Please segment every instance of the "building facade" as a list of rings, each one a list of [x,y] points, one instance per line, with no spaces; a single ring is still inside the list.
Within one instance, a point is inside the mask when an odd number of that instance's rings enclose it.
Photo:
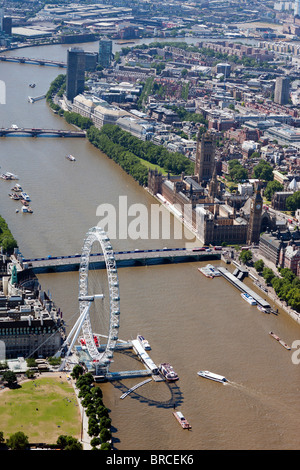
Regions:
[[[105,68],[110,66],[113,57],[112,50],[112,41],[108,39],[101,39],[99,42],[99,52],[98,59],[99,65],[100,65]]]
[[[253,243],[259,243],[261,227],[261,220],[263,201],[259,187],[257,187],[254,195],[251,201],[250,212],[250,217],[248,226],[247,239],[247,244],[250,245]]]
[[[289,101],[289,89],[290,87],[289,83],[289,79],[285,77],[277,77],[276,80],[275,87],[274,102],[283,105],[287,104]]]
[[[85,84],[85,53],[82,49],[78,48],[69,48],[67,56],[67,69],[66,92],[67,100],[72,101],[78,94],[83,93]]]
[[[215,163],[215,145],[214,138],[212,134],[207,132],[202,136],[201,140],[198,138],[197,144],[195,166],[195,175],[197,178],[199,184],[204,184],[208,183],[211,179],[213,174]]]

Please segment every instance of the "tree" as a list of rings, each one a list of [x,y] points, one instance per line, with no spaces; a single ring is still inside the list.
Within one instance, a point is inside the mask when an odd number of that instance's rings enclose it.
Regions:
[[[82,450],[83,448],[81,443],[75,438],[71,436],[65,435],[60,435],[57,440],[57,445],[63,450]]]
[[[239,260],[240,260],[245,264],[246,264],[250,261],[252,260],[252,252],[249,250],[245,250],[240,253]]]
[[[273,180],[274,176],[273,173],[273,169],[271,165],[267,162],[264,160],[260,160],[260,161],[254,168],[253,174],[254,178],[260,179],[262,180],[269,181]]]
[[[272,280],[275,276],[274,271],[273,273],[272,269],[265,267],[263,270],[262,275],[265,280],[267,284],[270,284]]]
[[[254,264],[254,268],[255,268],[257,272],[262,272],[264,268],[264,264],[263,260],[259,259],[261,260],[256,261]]]
[[[296,191],[293,195],[289,196],[286,200],[286,209],[293,212],[300,208],[300,191]]]
[[[247,170],[243,167],[239,161],[235,159],[234,159],[229,162],[229,175],[232,180],[236,182],[240,182],[248,179],[248,174]]]
[[[11,435],[7,441],[7,446],[12,450],[24,450],[28,447],[29,443],[28,438],[23,432],[19,431]]]
[[[17,378],[15,373],[9,370],[3,373],[3,378],[4,382],[6,382],[9,388],[12,388],[16,386],[17,382]]]
[[[103,428],[100,433],[100,438],[102,442],[107,442],[107,441],[111,440],[111,433],[108,429],[104,428]]]
[[[283,185],[277,181],[275,179],[274,181],[270,181],[268,182],[265,190],[264,191],[264,196],[265,196],[267,200],[271,201],[272,197],[274,193],[279,191],[283,191]]]

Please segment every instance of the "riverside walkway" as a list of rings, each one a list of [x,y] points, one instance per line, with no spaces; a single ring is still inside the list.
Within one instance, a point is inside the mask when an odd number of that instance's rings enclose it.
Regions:
[[[186,262],[205,261],[221,258],[221,251],[198,251],[194,249],[178,248],[164,248],[166,249],[125,251],[114,252],[114,256],[116,261],[117,267],[144,266],[149,265],[166,264]],[[31,269],[35,273],[55,272],[74,271],[78,271],[81,259],[80,254],[65,256],[50,256],[43,258],[37,258],[31,259],[22,258],[19,262],[21,270]],[[94,253],[90,255],[90,260],[89,264],[91,269],[102,269],[106,267],[104,257],[102,253]]]

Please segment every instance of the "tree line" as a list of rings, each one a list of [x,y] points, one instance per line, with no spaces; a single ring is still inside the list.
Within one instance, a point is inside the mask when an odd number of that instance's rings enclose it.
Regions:
[[[132,155],[148,162],[154,165],[164,168],[166,172],[170,172],[174,174],[180,174],[183,172],[186,174],[193,174],[194,168],[194,164],[185,156],[178,152],[170,152],[164,147],[148,141],[144,141],[121,129],[119,126],[115,125],[106,124],[99,130],[92,126],[88,131],[87,135],[90,141],[94,144],[108,147],[111,154],[118,156],[119,153],[128,152]],[[107,152],[101,149],[105,153]]]
[[[76,365],[73,369],[71,375],[76,381],[76,386],[79,390],[78,396],[81,400],[81,404],[85,409],[86,414],[88,417],[88,434],[92,437],[91,442],[93,450],[100,448],[100,450],[111,450],[111,445],[110,441],[112,437],[110,429],[111,427],[111,420],[109,417],[108,409],[104,406],[102,397],[103,397],[102,391],[100,388],[93,385],[94,379],[91,373],[84,373],[82,366]]]
[[[17,248],[17,243],[8,227],[8,226],[5,220],[0,215],[0,245],[5,253],[11,254],[16,246]]]
[[[275,274],[272,269],[264,266],[264,262],[261,260],[257,260],[254,264],[255,269],[260,273],[268,285],[272,286],[276,294],[280,299],[280,300],[284,301],[296,311],[300,313],[300,279],[293,273],[291,269],[287,268],[278,268],[279,276]]]

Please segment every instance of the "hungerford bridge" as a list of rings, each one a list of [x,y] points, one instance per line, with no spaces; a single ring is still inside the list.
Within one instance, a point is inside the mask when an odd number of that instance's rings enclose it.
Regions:
[[[76,361],[84,362],[88,370],[92,372],[96,381],[113,380],[127,377],[150,376],[155,380],[161,380],[159,369],[150,358],[137,339],[126,342],[118,339],[120,316],[120,297],[117,264],[125,261],[125,265],[129,262],[145,264],[146,260],[150,260],[154,263],[160,260],[177,261],[199,260],[211,257],[220,258],[220,253],[180,249],[146,250],[114,253],[110,240],[103,229],[97,226],[92,228],[87,232],[81,254],[67,257],[52,257],[36,259],[24,259],[20,261],[19,269],[31,269],[35,271],[65,267],[79,269],[79,316],[55,357],[62,357],[61,370],[66,368],[67,363],[73,363],[76,355]],[[103,308],[99,315],[109,315],[107,330],[98,335],[93,332],[90,314],[91,304],[104,301],[104,295],[100,292],[91,292],[93,285],[89,285],[89,271],[93,265],[106,270],[108,285],[108,291],[107,308]],[[145,370],[135,371],[109,372],[109,368],[113,358],[114,350],[133,348],[145,366]],[[95,255],[91,252],[94,244],[100,244],[101,252]],[[97,341],[101,336],[101,346]]]

